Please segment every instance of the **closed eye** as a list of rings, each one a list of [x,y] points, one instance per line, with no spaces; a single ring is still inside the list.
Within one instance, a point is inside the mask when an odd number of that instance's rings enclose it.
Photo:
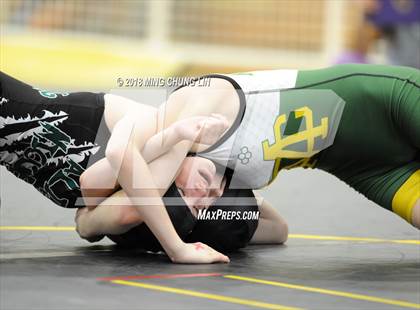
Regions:
[[[200,170],[199,172],[200,174],[205,180],[208,184],[209,185],[210,185],[212,180],[211,181],[211,176],[206,171],[202,171]]]

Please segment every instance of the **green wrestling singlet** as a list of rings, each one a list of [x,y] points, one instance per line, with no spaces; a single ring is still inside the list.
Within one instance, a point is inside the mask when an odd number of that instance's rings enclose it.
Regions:
[[[420,194],[420,71],[412,68],[371,65],[341,65],[325,69],[304,71],[290,70],[274,70],[210,76],[228,79],[236,89],[240,100],[240,111],[232,127],[215,145],[197,155],[208,158],[235,171],[231,185],[235,186],[235,178],[250,188],[262,188],[274,180],[280,170],[298,167],[322,169],[336,176],[376,203],[410,221],[412,209]]]

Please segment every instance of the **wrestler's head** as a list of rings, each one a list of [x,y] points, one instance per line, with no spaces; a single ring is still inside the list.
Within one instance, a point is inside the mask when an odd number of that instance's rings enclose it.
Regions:
[[[237,214],[238,216],[232,218],[220,216],[211,220],[201,219],[197,219],[193,230],[186,235],[186,241],[191,242],[203,242],[220,251],[232,251],[245,246],[252,237],[256,229],[258,223],[258,219],[243,218],[242,215],[258,211],[258,206],[252,190],[247,188],[231,188],[230,183],[232,179],[233,171],[229,169],[224,169],[210,160],[202,157],[187,157],[181,166],[179,174],[175,181],[176,186],[180,192],[183,199],[193,215],[197,218],[198,209],[206,208],[211,214]]]
[[[216,199],[222,196],[226,183],[226,177],[222,174],[217,172],[216,165],[210,160],[200,157],[187,157],[183,162],[180,168],[180,171],[175,181],[176,185],[187,204],[191,208],[193,213],[198,209],[206,208],[212,204]]]
[[[166,192],[163,198],[170,218],[179,236],[186,242],[203,242],[220,251],[232,251],[247,245],[256,230],[258,219],[220,217],[216,219],[209,220],[197,218],[198,213],[197,208],[206,208],[211,212],[242,212],[259,211],[256,200],[251,189],[242,188],[238,189],[228,187],[233,173],[229,168],[225,170],[207,159],[196,157],[187,157],[181,165],[179,174],[175,181]],[[121,246],[137,247],[151,251],[161,251],[162,247],[146,225],[140,224],[124,234],[108,237]],[[220,200],[228,198],[228,203],[220,204]]]

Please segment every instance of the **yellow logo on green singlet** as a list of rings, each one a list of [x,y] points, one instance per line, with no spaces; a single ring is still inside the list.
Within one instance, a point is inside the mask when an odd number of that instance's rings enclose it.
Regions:
[[[328,133],[328,117],[322,117],[320,126],[314,126],[312,110],[309,107],[305,106],[292,111],[295,113],[290,113],[289,119],[286,118],[286,114],[282,114],[277,117],[273,126],[274,136],[274,143],[270,144],[269,140],[267,139],[262,142],[264,160],[275,160],[276,162],[273,170],[272,181],[275,177],[280,169],[280,160],[285,158],[292,159],[301,159],[292,166],[298,166],[295,164],[307,164],[310,157],[320,151],[314,149],[315,139],[317,137],[326,138]],[[306,128],[289,135],[282,135],[281,130],[281,126],[287,122],[289,122],[292,114],[294,114],[294,118],[302,120],[304,117]],[[306,151],[299,151],[287,150],[286,148],[292,145],[306,140]]]

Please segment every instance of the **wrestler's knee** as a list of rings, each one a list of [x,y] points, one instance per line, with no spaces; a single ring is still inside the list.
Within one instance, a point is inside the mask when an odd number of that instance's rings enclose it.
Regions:
[[[418,199],[413,208],[412,213],[411,221],[412,225],[419,229],[420,229],[420,199]]]

